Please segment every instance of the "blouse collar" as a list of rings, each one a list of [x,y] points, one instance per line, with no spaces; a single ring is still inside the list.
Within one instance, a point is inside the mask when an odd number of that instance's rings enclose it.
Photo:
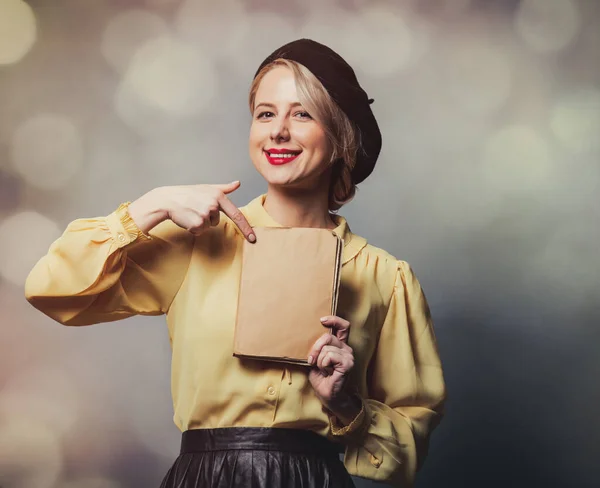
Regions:
[[[367,243],[365,239],[352,233],[348,224],[345,218],[336,214],[331,214],[332,219],[337,225],[332,231],[344,240],[344,246],[342,265],[354,258]],[[264,203],[266,198],[266,194],[262,194],[254,199],[245,206],[240,209],[246,217],[252,227],[284,227],[272,218],[267,212],[264,207]]]

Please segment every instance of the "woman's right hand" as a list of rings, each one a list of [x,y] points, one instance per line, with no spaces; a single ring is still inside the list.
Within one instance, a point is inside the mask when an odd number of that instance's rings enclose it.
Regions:
[[[160,222],[169,219],[179,226],[196,235],[211,227],[219,224],[221,211],[231,219],[249,242],[255,242],[256,238],[250,225],[240,210],[228,199],[226,195],[239,188],[240,182],[236,181],[228,184],[209,184],[174,186],[169,186],[156,188],[147,193],[129,205],[129,214],[141,231],[146,233]]]

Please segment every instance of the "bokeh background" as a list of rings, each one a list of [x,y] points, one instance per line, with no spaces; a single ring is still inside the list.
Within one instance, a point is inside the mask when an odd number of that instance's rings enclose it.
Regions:
[[[301,36],[329,44],[354,66],[382,128],[384,146],[376,170],[342,212],[355,232],[413,265],[432,307],[449,393],[446,418],[433,435],[430,455],[418,479],[417,487],[600,487],[600,328],[600,0],[291,0],[29,0],[0,0],[0,486],[4,488],[144,488],[157,486],[178,453],[179,434],[173,423],[169,384],[170,351],[164,318],[134,318],[121,322],[78,328],[61,327],[32,308],[24,301],[23,284],[29,270],[73,218],[104,215],[160,185],[243,181],[232,199],[240,206],[267,189],[247,158],[248,109],[247,92],[256,67],[275,47]],[[357,479],[357,487],[376,486]]]

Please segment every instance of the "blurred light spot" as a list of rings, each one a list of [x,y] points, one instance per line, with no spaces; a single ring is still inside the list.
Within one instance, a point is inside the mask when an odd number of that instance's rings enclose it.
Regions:
[[[179,41],[166,37],[161,37],[145,43],[136,53],[118,90],[116,100],[117,113],[130,126],[143,135],[153,135],[162,131],[166,126],[173,125],[180,119],[198,114],[217,96],[217,73],[207,57],[201,51]]]
[[[74,386],[67,378],[65,371],[46,369],[33,369],[24,373],[11,375],[0,392],[0,413],[10,417],[17,413],[28,416],[46,425],[58,434],[65,435],[77,420],[79,399]]]
[[[581,26],[581,17],[576,3],[572,0],[522,0],[518,8],[515,19],[515,28],[527,45],[537,52],[555,52],[565,49],[576,38]]]
[[[454,42],[450,42],[442,47],[438,67],[439,79],[443,80],[441,88],[448,96],[453,103],[463,110],[480,114],[494,111],[504,106],[510,96],[512,81],[511,67],[508,56],[499,46],[486,43],[477,42],[472,38],[465,38]]]
[[[142,46],[135,56],[126,76],[126,81],[139,96],[147,103],[164,110],[184,114],[191,114],[196,113],[204,107],[216,93],[216,75],[213,68],[208,59],[204,57],[202,53],[174,39],[163,37],[148,42]]]
[[[18,286],[24,285],[26,277],[38,260],[47,253],[50,244],[60,236],[61,232],[55,222],[35,212],[26,211],[12,215],[0,223],[0,236],[0,274],[10,282]]]
[[[25,2],[21,0],[2,0],[0,3],[0,65],[15,63],[19,61],[30,51],[36,40],[37,36],[37,28],[35,15],[31,7]]]
[[[485,182],[488,188],[494,188],[506,192],[526,192],[536,190],[547,182],[551,172],[551,159],[549,146],[539,133],[527,126],[515,125],[503,128],[491,136],[485,143],[482,168]]]
[[[81,478],[61,483],[60,488],[120,488],[123,486],[115,480],[107,478],[101,477],[87,477],[85,478]]]
[[[166,35],[168,31],[168,27],[165,21],[157,15],[143,10],[127,10],[120,13],[110,20],[102,36],[101,51],[108,62],[116,69],[121,72],[125,70],[135,52],[146,42],[152,39]]]
[[[54,190],[64,187],[80,168],[83,158],[83,143],[78,129],[71,121],[64,117],[52,114],[39,114],[27,120],[14,131],[12,142],[12,163],[17,172],[23,177],[28,184],[46,190]]]
[[[600,151],[600,91],[596,89],[590,89],[569,93],[556,103],[551,113],[550,126],[554,135],[564,147],[575,153],[580,153],[590,151]]]
[[[62,453],[58,437],[55,432],[43,423],[37,422],[35,418],[17,413],[9,417],[3,417],[0,426],[0,486],[8,488],[50,488],[54,486],[62,470]]]

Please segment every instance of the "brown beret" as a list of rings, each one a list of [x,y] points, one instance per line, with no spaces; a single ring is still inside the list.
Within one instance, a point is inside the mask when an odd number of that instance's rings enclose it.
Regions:
[[[352,172],[353,183],[357,184],[366,179],[372,172],[381,149],[382,140],[380,131],[370,105],[373,101],[360,86],[353,69],[341,56],[328,47],[310,39],[300,39],[289,43],[277,49],[262,62],[255,75],[256,76],[264,66],[279,58],[295,61],[305,66],[318,78],[332,98],[358,129],[360,133],[361,146],[358,150],[356,165]]]

